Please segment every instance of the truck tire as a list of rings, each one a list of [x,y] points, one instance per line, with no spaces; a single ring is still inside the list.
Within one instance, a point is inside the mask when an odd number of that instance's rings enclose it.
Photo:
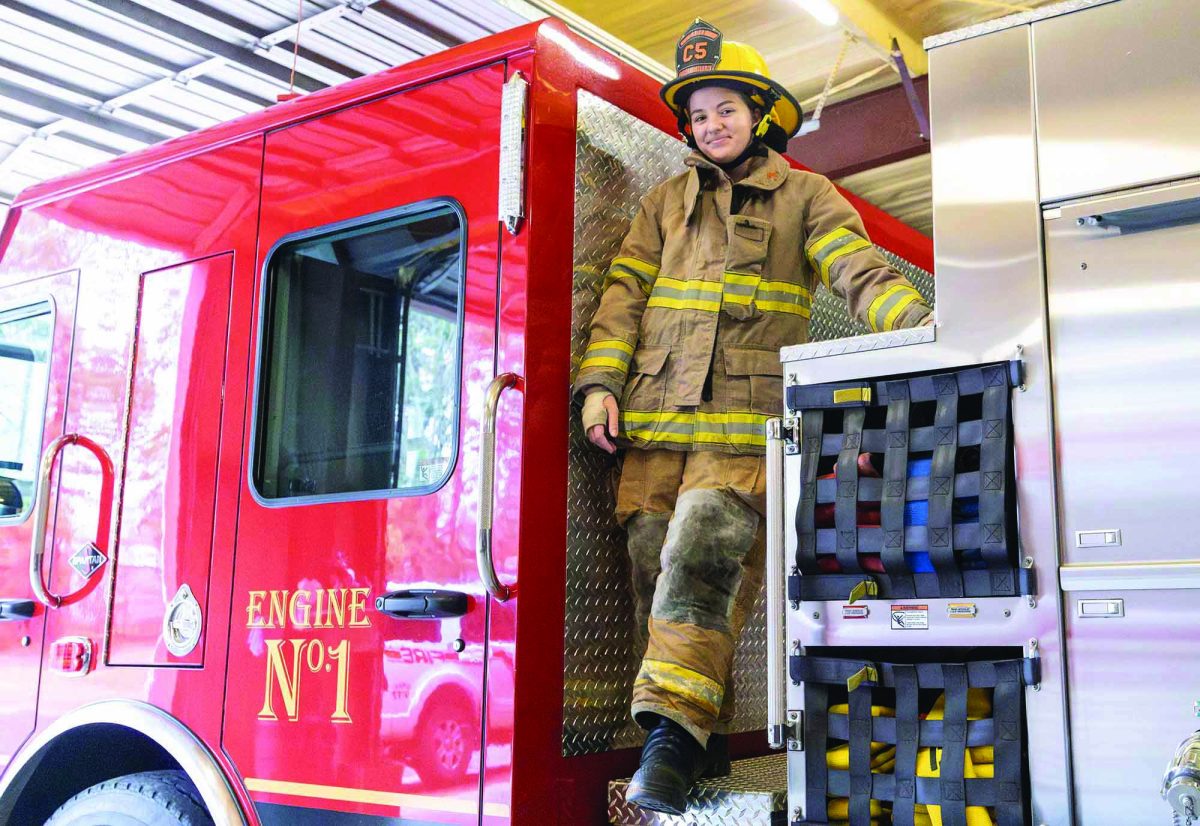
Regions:
[[[166,826],[213,826],[213,822],[193,784],[182,771],[167,770],[136,773],[98,783],[73,796],[55,811],[45,826]]]
[[[465,775],[471,755],[470,720],[454,701],[442,699],[434,702],[423,714],[419,726],[414,758],[414,767],[423,782],[429,786],[444,786],[460,781]]]

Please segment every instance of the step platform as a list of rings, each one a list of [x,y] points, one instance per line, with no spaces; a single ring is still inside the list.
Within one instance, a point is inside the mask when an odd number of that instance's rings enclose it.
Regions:
[[[626,802],[625,797],[630,778],[610,781],[608,788],[608,820],[616,826],[783,826],[786,822],[787,788],[787,754],[782,753],[732,762],[732,773],[726,777],[700,781],[691,793],[687,811],[681,815],[669,815],[646,810]]]

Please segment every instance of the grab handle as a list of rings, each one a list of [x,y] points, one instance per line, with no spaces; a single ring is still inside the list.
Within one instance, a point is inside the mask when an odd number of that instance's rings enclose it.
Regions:
[[[498,601],[506,601],[514,595],[514,588],[501,583],[496,573],[492,555],[492,534],[494,503],[495,452],[497,410],[501,394],[505,389],[523,384],[521,377],[513,373],[503,373],[493,379],[486,392],[480,451],[480,511],[477,546],[477,564],[481,580],[488,593]]]
[[[785,643],[784,554],[783,471],[784,439],[781,418],[771,418],[766,423],[766,595],[768,680],[767,707],[767,729],[769,746],[774,749],[783,749],[787,740]]]
[[[31,587],[37,599],[49,608],[59,608],[65,598],[49,592],[43,569],[43,562],[50,505],[50,488],[54,467],[58,456],[66,446],[76,444],[89,450],[96,458],[100,465],[102,474],[102,486],[100,512],[95,543],[96,547],[103,550],[104,539],[107,534],[108,514],[110,510],[114,475],[113,463],[104,448],[91,439],[75,432],[58,437],[46,448],[41,461],[34,516],[29,571]]]

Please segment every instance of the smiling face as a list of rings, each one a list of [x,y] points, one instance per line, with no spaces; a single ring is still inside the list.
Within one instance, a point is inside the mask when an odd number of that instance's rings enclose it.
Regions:
[[[742,95],[730,89],[715,86],[701,87],[690,95],[687,105],[689,118],[697,146],[709,159],[718,164],[728,163],[738,158],[750,143],[757,112],[750,109]]]

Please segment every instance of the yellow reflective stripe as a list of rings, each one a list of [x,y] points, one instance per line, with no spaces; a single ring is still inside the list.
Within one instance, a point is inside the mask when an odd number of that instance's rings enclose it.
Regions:
[[[872,330],[876,332],[884,331],[893,329],[896,320],[905,308],[915,301],[922,300],[921,294],[908,284],[896,284],[879,295],[872,301],[867,310],[867,320]]]
[[[720,300],[715,301],[696,299],[677,299],[660,296],[652,296],[647,303],[648,308],[657,307],[680,310],[698,310],[714,312],[718,311],[722,305]]]
[[[614,368],[623,371],[627,371],[629,367],[629,362],[610,357],[602,356],[592,356],[584,359],[580,366],[580,370],[584,370],[592,368],[603,367]]]
[[[759,286],[759,290],[765,292],[777,292],[786,293],[806,299],[811,300],[811,292],[804,286],[784,281],[762,281]]]
[[[760,299],[756,299],[755,303],[761,309],[765,311],[786,313],[799,315],[805,318],[810,318],[811,314],[810,308],[806,306],[789,302],[764,301]]]
[[[770,416],[766,414],[739,412],[731,413],[622,411],[621,416],[622,434],[628,438],[654,442],[667,442],[681,444],[693,443],[766,446],[765,423]]]
[[[656,280],[654,287],[683,292],[692,291],[703,293],[719,294],[723,291],[721,283],[699,280],[681,280],[663,276]]]
[[[635,282],[639,288],[645,295],[649,295],[652,289],[651,285],[643,281],[640,276],[635,276],[621,271],[610,270],[605,278],[602,290],[607,290],[609,286],[618,281],[626,280]]]
[[[759,283],[761,276],[730,271],[726,271],[723,275],[724,282],[728,283],[753,286]]]
[[[613,260],[613,265],[619,265],[624,266],[652,280],[658,276],[660,268],[635,258],[629,257],[619,257]]]
[[[886,315],[881,325],[882,331],[889,331],[894,329],[896,321],[902,312],[910,305],[914,302],[923,300],[922,296],[914,288],[911,293],[903,297]]]
[[[724,696],[724,687],[718,682],[705,675],[679,665],[659,660],[644,659],[635,686],[657,685],[692,702],[712,714],[718,713]]]
[[[807,254],[811,264],[825,286],[830,287],[832,265],[842,257],[873,246],[868,240],[843,227],[819,237],[809,246]]]
[[[630,343],[623,340],[598,340],[591,343],[587,349],[587,353],[600,349],[610,349],[623,351],[631,356],[634,352],[634,346]]]

